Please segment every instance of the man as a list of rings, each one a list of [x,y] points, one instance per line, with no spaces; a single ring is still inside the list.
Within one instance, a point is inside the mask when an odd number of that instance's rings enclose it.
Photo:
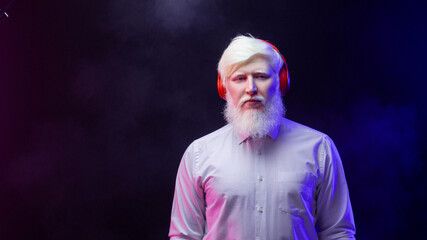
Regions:
[[[221,96],[226,98],[227,102],[224,112],[228,125],[193,142],[187,149],[181,161],[177,176],[175,194],[172,209],[170,230],[169,235],[171,239],[216,239],[220,240],[237,239],[278,239],[354,239],[355,228],[348,190],[342,164],[335,145],[327,135],[284,118],[285,111],[282,102],[282,96],[289,86],[289,76],[284,58],[273,45],[265,41],[248,36],[239,36],[234,38],[221,57],[218,67],[219,74],[218,87]]]

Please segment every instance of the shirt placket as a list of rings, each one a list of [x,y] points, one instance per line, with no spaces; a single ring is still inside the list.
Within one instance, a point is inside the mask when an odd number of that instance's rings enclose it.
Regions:
[[[263,148],[264,143],[263,140],[254,141],[254,146],[253,151],[254,149],[255,167],[255,201],[255,239],[260,240],[265,239],[266,219],[266,183],[265,166],[265,162]]]

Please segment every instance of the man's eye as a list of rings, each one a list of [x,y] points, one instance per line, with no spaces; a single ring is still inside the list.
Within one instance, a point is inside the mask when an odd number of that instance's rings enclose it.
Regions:
[[[244,76],[238,76],[232,79],[235,81],[243,81],[247,78]]]
[[[256,75],[255,78],[260,79],[268,79],[269,77],[270,76],[266,75],[260,74],[262,75]]]

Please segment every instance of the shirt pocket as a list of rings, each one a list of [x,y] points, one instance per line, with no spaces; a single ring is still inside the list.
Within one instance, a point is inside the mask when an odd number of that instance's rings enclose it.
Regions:
[[[279,209],[283,212],[293,216],[297,216],[301,217],[306,215],[307,211],[311,211],[312,205],[314,201],[313,195],[315,190],[315,176],[310,172],[301,172],[279,171],[278,177],[279,195]]]

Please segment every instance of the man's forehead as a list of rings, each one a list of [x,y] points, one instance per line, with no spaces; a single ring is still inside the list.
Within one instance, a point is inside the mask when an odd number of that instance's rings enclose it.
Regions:
[[[270,63],[267,59],[263,58],[257,58],[247,62],[243,63],[242,65],[236,66],[236,67],[232,72],[231,76],[242,74],[253,73],[271,73],[273,69]]]

